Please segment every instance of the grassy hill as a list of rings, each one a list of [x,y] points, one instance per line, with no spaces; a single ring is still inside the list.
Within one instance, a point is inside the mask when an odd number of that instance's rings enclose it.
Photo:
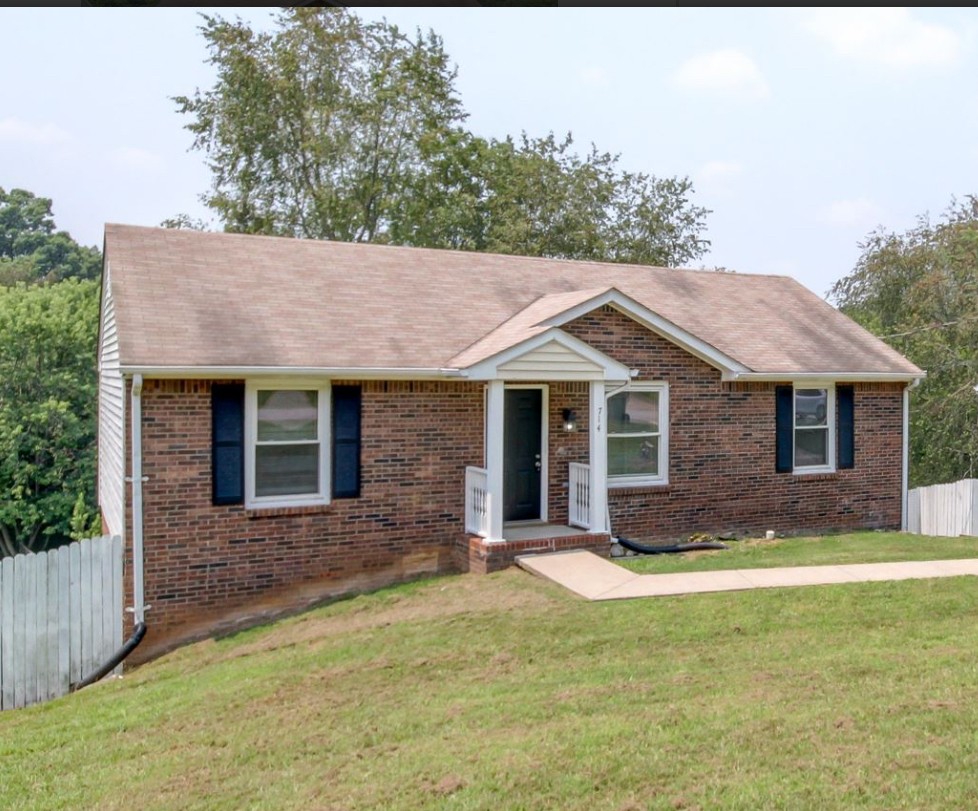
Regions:
[[[493,575],[442,577],[366,595],[226,639],[189,646],[132,672],[44,706],[0,714],[0,809],[565,809],[792,808],[964,808],[978,805],[974,765],[978,760],[978,579],[961,578],[727,593],[592,604],[515,569]]]

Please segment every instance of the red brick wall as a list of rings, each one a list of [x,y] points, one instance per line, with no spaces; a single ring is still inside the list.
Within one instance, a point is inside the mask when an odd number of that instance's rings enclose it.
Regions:
[[[568,494],[569,462],[589,463],[589,384],[576,382],[550,383],[549,389],[548,458],[549,469],[548,482],[548,518],[550,523],[566,524],[568,519]],[[562,411],[566,408],[571,408],[576,412],[577,426],[574,432],[565,432]]]
[[[363,382],[361,498],[337,500],[323,508],[247,511],[241,506],[212,506],[210,381],[146,381],[143,388],[144,526],[146,602],[154,607],[147,615],[150,632],[137,659],[167,647],[168,641],[214,630],[217,621],[249,617],[358,588],[372,588],[422,573],[452,570],[454,549],[469,543],[464,533],[464,466],[483,466],[484,394],[481,382]],[[608,307],[571,322],[566,330],[639,372],[639,380],[670,383],[669,485],[609,492],[613,531],[639,541],[680,539],[698,531],[787,532],[900,526],[902,386],[895,384],[855,384],[856,468],[832,474],[800,476],[774,472],[775,384],[722,384],[718,371]],[[548,509],[551,523],[566,523],[568,462],[588,462],[588,384],[549,384]],[[561,411],[568,406],[578,412],[577,432],[564,432]],[[131,549],[127,549],[127,605],[132,605]],[[131,524],[131,492],[126,520]]]
[[[862,528],[899,528],[901,519],[902,384],[855,384],[856,468],[825,475],[799,475],[775,472],[775,383],[722,384],[719,371],[606,306],[567,325],[565,330],[640,373],[637,380],[669,382],[670,415],[669,485],[608,492],[613,532],[637,540],[675,540],[697,532],[739,531],[759,534],[768,529],[789,533]]]
[[[329,506],[303,509],[246,511],[243,506],[212,506],[210,381],[146,381],[143,389],[144,529],[146,601],[149,605],[147,648],[159,647],[174,629],[203,625],[238,608],[247,613],[278,597],[284,606],[307,585],[327,594],[330,582],[346,589],[375,587],[414,575],[453,569],[452,551],[464,528],[464,466],[483,464],[483,389],[482,384],[442,382],[363,382],[362,387],[362,485],[360,498],[334,500]],[[127,580],[127,605],[132,605],[130,576]]]

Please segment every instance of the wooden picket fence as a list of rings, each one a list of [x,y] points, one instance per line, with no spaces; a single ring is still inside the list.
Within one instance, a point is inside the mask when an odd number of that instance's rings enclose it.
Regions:
[[[123,623],[123,574],[121,537],[106,536],[73,543],[47,552],[0,558],[0,710],[20,708],[69,693],[71,687],[97,670],[121,647]]]
[[[965,479],[956,482],[911,489],[908,494],[908,505],[907,528],[909,532],[927,535],[956,537],[961,535],[978,536],[978,479]]]

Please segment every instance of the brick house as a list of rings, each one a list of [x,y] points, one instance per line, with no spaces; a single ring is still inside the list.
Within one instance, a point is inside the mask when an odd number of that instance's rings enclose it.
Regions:
[[[743,532],[900,528],[905,514],[907,393],[924,372],[790,278],[108,225],[105,236],[100,342],[99,498],[106,530],[125,538],[128,603],[139,618],[150,605],[148,651],[231,621],[432,572],[496,570],[522,552],[585,547],[606,554],[614,535],[647,542],[731,529]]]

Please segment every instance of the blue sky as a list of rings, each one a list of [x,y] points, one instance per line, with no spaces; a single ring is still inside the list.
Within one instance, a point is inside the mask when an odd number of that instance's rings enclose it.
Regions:
[[[978,11],[965,8],[812,9],[358,8],[364,20],[385,17],[406,31],[434,29],[458,68],[457,88],[469,115],[468,128],[483,136],[571,132],[582,153],[592,142],[601,150],[620,154],[620,168],[662,176],[690,176],[696,203],[712,210],[707,221],[712,250],[697,266],[791,275],[820,295],[854,268],[861,241],[878,225],[898,232],[913,226],[919,214],[939,217],[953,199],[978,191]],[[209,186],[209,173],[170,97],[209,87],[213,77],[194,9],[42,8],[0,10],[0,76],[0,188],[20,187],[53,199],[56,223],[84,244],[100,244],[105,221],[152,225],[180,212],[207,217],[197,197]],[[213,12],[271,28],[269,9],[221,9]]]

